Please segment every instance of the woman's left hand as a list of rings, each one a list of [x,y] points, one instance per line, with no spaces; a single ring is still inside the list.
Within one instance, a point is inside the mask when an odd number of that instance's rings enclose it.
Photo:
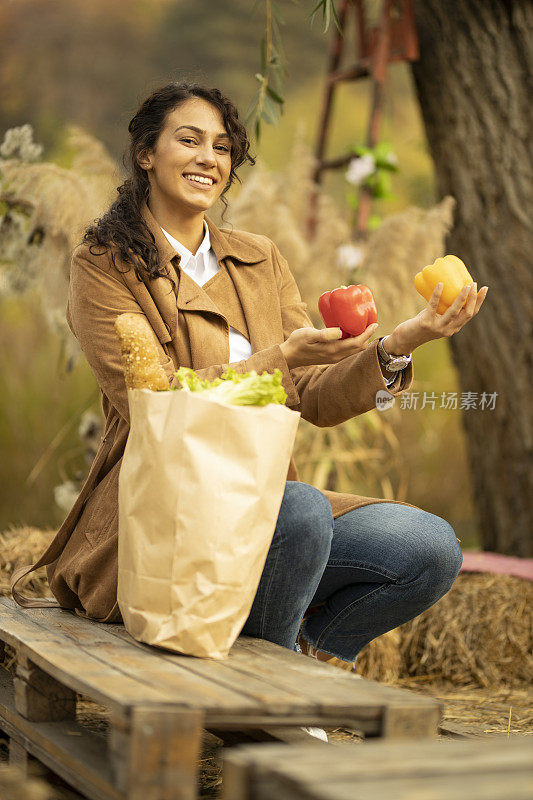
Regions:
[[[437,313],[437,309],[444,284],[438,283],[428,302],[428,306],[413,318],[401,323],[396,327],[391,335],[402,351],[411,352],[418,346],[435,339],[451,336],[458,331],[478,313],[484,301],[488,291],[488,286],[484,286],[477,292],[477,283],[464,287],[449,308],[442,314]]]

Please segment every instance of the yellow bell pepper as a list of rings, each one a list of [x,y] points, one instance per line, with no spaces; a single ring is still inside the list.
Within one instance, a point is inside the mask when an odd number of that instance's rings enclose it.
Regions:
[[[436,313],[442,314],[449,308],[464,287],[474,282],[463,261],[454,255],[446,255],[443,257],[437,258],[433,264],[424,267],[421,272],[417,273],[414,280],[416,290],[427,300],[431,298],[437,283],[442,282],[443,288]]]

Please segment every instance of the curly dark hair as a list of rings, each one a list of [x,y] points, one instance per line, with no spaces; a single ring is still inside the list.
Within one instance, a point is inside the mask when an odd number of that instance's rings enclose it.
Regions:
[[[115,266],[115,253],[119,255],[123,262],[132,266],[137,277],[141,281],[141,274],[154,278],[163,276],[153,235],[141,215],[142,202],[148,199],[150,188],[147,172],[139,165],[137,158],[143,150],[154,149],[158,139],[165,126],[167,115],[188,99],[197,97],[206,100],[220,111],[225,128],[231,139],[231,171],[226,185],[220,197],[224,205],[224,214],[228,205],[225,196],[235,179],[240,180],[235,171],[246,161],[255,164],[255,159],[248,153],[250,145],[245,127],[240,122],[236,106],[216,88],[212,88],[196,83],[182,81],[168,84],[155,90],[141,105],[129,124],[130,143],[122,158],[122,162],[129,176],[117,190],[119,195],[105,214],[86,229],[82,240],[93,246],[103,247],[105,252],[109,249]]]

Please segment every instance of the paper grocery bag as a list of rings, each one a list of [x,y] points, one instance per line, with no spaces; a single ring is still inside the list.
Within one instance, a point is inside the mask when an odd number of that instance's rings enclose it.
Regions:
[[[118,603],[126,628],[135,639],[185,654],[220,659],[226,657],[249,615],[276,525],[300,414],[274,402],[263,407],[222,404],[201,394],[184,390],[155,392],[145,389],[129,389],[130,429],[119,477]]]

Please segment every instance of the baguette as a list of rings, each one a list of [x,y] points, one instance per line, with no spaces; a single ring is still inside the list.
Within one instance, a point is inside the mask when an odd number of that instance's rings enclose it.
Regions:
[[[153,330],[144,316],[133,313],[123,313],[116,318],[114,325],[120,344],[125,380],[128,389],[145,388],[155,391],[169,390],[169,380],[160,362],[156,339]]]

